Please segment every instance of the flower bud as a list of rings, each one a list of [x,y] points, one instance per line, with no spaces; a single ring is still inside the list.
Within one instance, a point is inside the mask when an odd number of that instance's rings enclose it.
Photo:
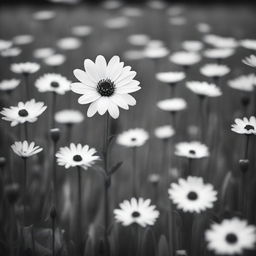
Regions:
[[[249,160],[247,159],[243,159],[239,160],[239,162],[240,170],[244,173],[246,173],[248,171],[249,165]]]
[[[50,135],[52,140],[56,143],[57,143],[60,138],[60,129],[58,128],[52,128],[54,129],[50,129]]]

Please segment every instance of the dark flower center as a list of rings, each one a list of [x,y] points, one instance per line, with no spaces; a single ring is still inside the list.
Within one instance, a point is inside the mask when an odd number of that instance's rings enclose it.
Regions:
[[[187,198],[190,200],[194,200],[193,201],[197,199],[198,198],[198,194],[196,192],[192,191],[187,194]]]
[[[74,157],[73,155],[73,160],[77,162],[78,162],[82,161],[82,157],[79,155],[75,155]]]
[[[132,217],[136,218],[140,216],[140,213],[138,211],[135,211],[132,213]]]
[[[98,85],[97,86],[97,90],[100,94],[101,96],[105,96],[109,97],[110,96],[114,93],[115,89],[114,83],[110,80],[108,79],[104,80],[106,79],[99,81]]]
[[[133,141],[136,141],[136,139],[137,138],[133,137],[132,136],[131,141],[135,142]]]
[[[18,114],[20,115],[18,116],[24,117],[28,116],[28,111],[25,109],[21,109],[22,110],[19,110]]]
[[[52,82],[51,83],[51,87],[56,88],[60,87],[59,86],[59,83],[54,81]]]
[[[254,130],[254,127],[251,125],[247,125],[243,128],[246,129],[247,131],[251,130]]]
[[[236,243],[238,239],[236,234],[232,233],[230,233],[226,235],[226,241],[231,244],[232,244]]]
[[[196,154],[195,150],[189,150],[189,153],[195,155]]]

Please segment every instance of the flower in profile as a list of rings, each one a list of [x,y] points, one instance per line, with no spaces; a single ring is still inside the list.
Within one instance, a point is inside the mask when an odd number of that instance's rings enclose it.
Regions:
[[[206,33],[210,32],[211,28],[209,24],[205,23],[198,23],[196,27],[198,31],[202,33]]]
[[[140,60],[144,58],[144,51],[142,50],[129,50],[125,51],[123,56],[124,56],[125,59],[130,60]]]
[[[256,117],[254,116],[252,116],[249,118],[244,117],[243,119],[238,119],[240,118],[235,119],[235,124],[233,124],[231,125],[231,129],[232,131],[240,134],[244,134],[248,135],[252,134],[256,135]]]
[[[207,146],[197,141],[192,141],[194,142],[181,142],[176,144],[175,147],[175,155],[192,159],[197,159],[207,157],[209,156],[209,150]]]
[[[150,40],[149,36],[145,34],[133,34],[128,37],[128,42],[133,45],[136,46],[144,46],[148,44]]]
[[[10,57],[15,57],[21,54],[22,50],[20,48],[16,47],[11,47],[13,48],[9,48],[5,50],[1,51],[1,56],[3,57],[12,58]]]
[[[208,58],[213,59],[220,60],[225,59],[232,56],[234,53],[235,52],[233,48],[218,48],[214,49],[208,49],[204,51],[204,56]]]
[[[36,63],[32,62],[26,62],[22,63],[15,63],[11,65],[11,71],[15,73],[20,74],[26,75],[35,73],[40,69],[40,65]]]
[[[207,77],[214,78],[219,78],[224,76],[230,72],[230,68],[225,65],[213,64],[207,64],[200,68],[200,73],[205,76]]]
[[[193,52],[179,51],[181,52],[176,52],[171,55],[169,60],[175,64],[185,67],[188,67],[194,65],[199,62],[200,62],[201,58],[201,56],[197,53]]]
[[[72,27],[71,32],[74,36],[83,37],[89,36],[92,32],[92,27],[90,26],[85,25],[82,25],[78,26]]]
[[[46,105],[45,107],[43,102],[35,102],[35,98],[31,100],[24,103],[22,102],[18,102],[18,106],[13,106],[9,108],[5,108],[0,112],[4,117],[1,118],[4,120],[9,121],[11,122],[11,126],[15,126],[21,123],[29,122],[32,123],[36,122],[39,116],[46,110],[47,106]]]
[[[137,199],[133,198],[130,201],[126,200],[119,205],[121,209],[115,209],[114,212],[115,217],[116,221],[121,223],[124,226],[128,226],[134,223],[135,223],[143,227],[150,226],[154,225],[154,224],[159,216],[159,211],[156,210],[154,205],[150,205],[151,201],[150,199],[145,200],[141,198]]]
[[[51,73],[47,73],[49,74],[45,74],[36,80],[35,85],[39,91],[40,92],[54,92],[58,94],[64,95],[67,91],[70,91],[71,81],[70,81],[65,77],[59,74]]]
[[[163,1],[153,0],[151,0],[147,2],[148,7],[149,7],[155,10],[161,10],[165,8],[166,8],[167,4]]]
[[[175,84],[183,80],[186,76],[184,72],[160,72],[156,74],[156,78],[161,82],[165,83],[170,84],[170,85]]]
[[[12,42],[7,40],[0,39],[0,51],[3,51],[11,47],[12,46]]]
[[[245,48],[251,50],[256,50],[256,40],[254,39],[245,39],[240,41],[240,45]]]
[[[139,147],[145,144],[148,139],[149,139],[149,135],[148,132],[141,128],[134,128],[136,129],[132,129],[125,131],[118,135],[117,139],[117,143],[120,145],[127,147]]]
[[[89,148],[89,146],[87,145],[83,146],[80,144],[75,145],[74,143],[71,143],[69,147],[61,147],[57,153],[56,152],[57,161],[58,165],[63,166],[67,169],[72,167],[76,167],[79,166],[86,170],[94,164],[96,160],[99,160],[99,156],[95,156],[96,150],[93,148]]]
[[[161,110],[171,112],[175,112],[183,110],[187,108],[187,104],[185,100],[181,98],[171,98],[173,99],[168,99],[162,100],[157,103],[157,105]]]
[[[148,177],[148,181],[152,184],[156,184],[154,185],[158,184],[161,178],[162,177],[158,174],[156,173],[151,173]]]
[[[36,12],[33,14],[33,18],[36,20],[41,21],[45,21],[53,19],[56,15],[57,14],[53,11],[49,10],[43,10]]]
[[[166,57],[169,53],[170,52],[169,49],[168,49],[164,46],[147,46],[144,51],[144,56],[147,58],[154,59],[158,59]]]
[[[106,0],[102,3],[102,7],[108,10],[114,10],[120,8],[122,6],[122,2],[121,1],[113,0]]]
[[[34,36],[25,34],[23,35],[19,35],[14,37],[13,40],[14,44],[19,45],[24,45],[32,43],[34,40]]]
[[[250,55],[250,56],[245,58],[245,59],[242,60],[243,63],[254,68],[256,67],[256,56],[254,55]]]
[[[243,75],[236,78],[232,80],[228,81],[228,84],[231,88],[243,91],[245,91],[249,92],[254,90],[255,82],[256,81],[255,78],[254,74],[250,74],[248,75]]]
[[[177,26],[181,26],[186,24],[187,23],[187,19],[186,18],[181,16],[176,16],[178,17],[173,17],[169,18],[169,23],[172,25]]]
[[[181,211],[193,213],[194,212],[199,213],[213,207],[213,203],[217,200],[217,193],[211,184],[204,184],[202,177],[196,177],[190,176],[186,179],[179,178],[178,183],[171,183],[170,187],[168,191],[169,197],[173,202],[173,203],[177,205],[177,208],[183,210]]]
[[[67,38],[62,38],[57,41],[57,45],[60,49],[65,50],[73,50],[78,49],[81,45],[82,44],[80,40],[78,38],[72,37],[65,37]]]
[[[222,37],[217,35],[209,34],[204,37],[204,41],[209,44],[216,48],[234,48],[238,46],[238,42],[234,38],[230,37]]]
[[[105,21],[104,24],[108,29],[121,29],[126,27],[130,24],[130,20],[126,17],[120,16],[122,17],[119,17],[111,18]]]
[[[35,142],[28,143],[28,141],[24,140],[26,141],[20,142],[22,141],[16,142],[13,143],[15,144],[11,145],[11,147],[14,152],[14,153],[23,158],[27,158],[32,156],[33,155],[37,154],[43,150],[41,147],[37,146],[35,146]]]
[[[183,49],[189,52],[197,52],[203,49],[203,43],[200,41],[194,41],[190,40],[192,41],[184,41],[182,44]]]
[[[61,65],[66,61],[66,57],[62,54],[55,54],[53,55],[48,57],[44,59],[44,63],[49,66],[56,67]]]
[[[59,111],[55,114],[55,118],[56,122],[63,124],[70,125],[80,123],[84,120],[84,116],[83,115],[80,111],[71,109],[66,109],[68,110],[63,110]]]
[[[231,218],[233,219],[225,219],[220,223],[215,223],[211,225],[210,229],[205,232],[205,238],[208,244],[207,246],[209,250],[215,251],[215,254],[222,255],[234,255],[243,254],[244,250],[254,249],[256,241],[256,227],[248,224],[247,220],[242,220],[236,217]]]
[[[157,138],[165,140],[171,138],[175,133],[175,132],[172,126],[168,125],[164,125],[164,126],[157,127],[154,132],[154,133]]]
[[[219,87],[218,87],[214,84],[206,82],[195,81],[191,81],[186,83],[186,87],[193,92],[199,96],[204,97],[217,97],[222,95],[222,92]]]
[[[34,51],[33,54],[34,57],[40,59],[44,59],[53,55],[54,55],[54,49],[52,48],[47,47],[45,48],[39,48]]]
[[[141,89],[138,81],[134,79],[136,72],[131,70],[131,66],[125,66],[118,56],[113,56],[108,63],[103,56],[99,55],[96,59],[95,63],[89,59],[85,59],[84,64],[85,71],[78,69],[74,70],[74,75],[80,81],[71,84],[71,90],[76,93],[83,95],[77,100],[81,104],[90,104],[87,113],[87,117],[92,117],[97,111],[101,116],[108,111],[111,116],[115,119],[119,117],[119,107],[128,110],[129,106],[133,106],[136,104],[136,100],[129,94]]]
[[[12,91],[19,86],[20,82],[20,80],[16,79],[10,79],[8,80],[2,80],[0,83],[0,91],[12,92],[10,91]]]

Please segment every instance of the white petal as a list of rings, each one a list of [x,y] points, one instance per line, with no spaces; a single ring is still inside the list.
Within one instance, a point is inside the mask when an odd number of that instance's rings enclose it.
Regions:
[[[100,96],[97,92],[93,92],[93,93],[86,94],[82,96],[78,99],[78,103],[81,104],[87,104],[92,102],[95,101],[100,98]]]
[[[97,101],[98,105],[98,111],[100,115],[103,115],[107,110],[109,106],[110,101],[108,97],[102,97]]]
[[[98,55],[100,56],[97,56],[95,63],[96,63],[99,74],[99,78],[101,79],[105,79],[106,77],[106,72],[107,64],[105,59],[102,55]]]
[[[88,117],[92,117],[97,111],[97,101],[93,101],[95,102],[91,103],[87,111],[87,115]]]
[[[119,116],[119,110],[117,106],[113,103],[110,101],[109,100],[109,105],[108,110],[109,114],[115,119],[117,119]]]
[[[97,68],[94,62],[93,62],[89,59],[85,59],[84,64],[85,70],[86,72],[92,81],[93,80],[97,84],[100,79],[97,69]]]
[[[83,70],[77,69],[76,68],[73,72],[74,76],[82,83],[91,87],[95,87],[97,82],[90,78],[91,77],[87,75],[89,74],[86,74]]]

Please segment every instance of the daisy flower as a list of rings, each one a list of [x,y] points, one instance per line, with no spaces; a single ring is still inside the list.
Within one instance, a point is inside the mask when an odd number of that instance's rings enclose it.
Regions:
[[[2,57],[7,57],[12,58],[10,57],[15,57],[21,54],[22,50],[21,49],[17,47],[12,47],[14,48],[9,48],[5,50],[2,51],[1,54]]]
[[[0,52],[9,48],[12,46],[12,42],[10,41],[0,39]]]
[[[13,106],[9,108],[5,108],[0,112],[4,117],[1,118],[4,120],[9,121],[11,122],[11,126],[15,126],[21,123],[29,122],[32,123],[36,122],[39,116],[46,110],[47,106],[46,105],[45,107],[43,102],[35,102],[35,98],[31,100],[24,103],[22,102],[18,102],[18,106]]]
[[[189,52],[197,52],[201,50],[202,50],[203,46],[203,43],[199,41],[184,41],[182,44],[183,49]]]
[[[82,44],[80,40],[74,37],[66,37],[68,38],[63,38],[58,40],[57,43],[57,45],[60,49],[65,50],[73,50],[78,49],[81,45]]]
[[[84,25],[82,25],[78,26],[72,27],[71,32],[74,36],[83,37],[89,36],[92,32],[92,27]]]
[[[187,104],[185,100],[181,98],[171,98],[173,99],[168,99],[162,100],[157,103],[158,108],[159,108],[164,111],[173,112],[175,112],[183,110],[187,108]]]
[[[169,49],[168,49],[164,46],[158,46],[160,47],[152,46],[147,46],[145,50],[144,51],[144,56],[147,58],[154,59],[158,59],[166,57],[169,53],[170,52]]]
[[[56,15],[57,14],[53,11],[49,10],[43,10],[33,13],[33,18],[36,20],[41,21],[45,21],[53,19]]]
[[[160,139],[164,139],[162,140],[168,139],[174,135],[175,133],[174,128],[173,130],[172,126],[168,125],[164,125],[164,126],[157,127],[154,132],[155,136]]]
[[[200,73],[205,76],[208,77],[214,78],[218,78],[224,76],[230,72],[230,68],[225,65],[213,64],[207,64],[200,68]]]
[[[172,17],[169,19],[169,23],[172,25],[179,26],[185,25],[187,23],[187,19],[186,18],[181,16],[176,16],[178,17]]]
[[[56,122],[63,124],[71,125],[74,124],[81,123],[84,119],[84,118],[83,114],[79,111],[78,110],[66,109],[68,110],[63,110],[59,111],[55,114],[55,118]]]
[[[56,67],[61,65],[66,61],[66,57],[62,54],[55,54],[53,55],[48,57],[44,59],[44,63],[49,66]]]
[[[19,45],[24,45],[32,43],[34,41],[34,37],[32,35],[28,35],[24,34],[25,35],[19,35],[14,37],[13,40],[14,44]]]
[[[215,223],[211,225],[210,229],[205,232],[205,238],[208,243],[208,249],[213,251],[217,254],[222,255],[232,255],[243,254],[243,250],[253,249],[255,248],[256,236],[256,227],[252,225],[248,225],[248,222],[245,220],[241,220],[236,217],[231,218],[233,219],[226,219],[219,223]]]
[[[142,50],[127,50],[129,51],[125,51],[123,56],[124,56],[125,59],[130,60],[140,60],[144,58],[144,51]]]
[[[128,37],[128,42],[133,45],[136,46],[144,46],[148,44],[150,40],[149,36],[145,34],[133,34]]]
[[[13,143],[15,144],[11,145],[11,147],[14,152],[14,153],[23,158],[27,158],[32,156],[33,155],[37,154],[43,150],[43,149],[38,146],[35,146],[35,142],[28,143],[28,141],[24,140],[26,141],[20,142],[22,141],[16,142]]]
[[[68,91],[70,91],[71,81],[70,81],[65,77],[59,74],[51,73],[41,76],[39,79],[36,80],[35,85],[39,91],[40,92],[54,92],[58,94],[63,95]]]
[[[19,86],[20,82],[20,80],[16,79],[11,79],[7,80],[2,80],[0,83],[0,91],[3,91],[10,92]]]
[[[39,48],[34,51],[33,54],[34,57],[40,59],[44,59],[53,55],[54,55],[54,49],[52,48],[47,47],[45,48]]]
[[[196,27],[198,31],[202,33],[206,33],[210,32],[211,28],[209,24],[205,23],[198,23]]]
[[[220,60],[225,59],[232,56],[234,53],[235,52],[234,49],[230,48],[217,48],[215,49],[208,49],[204,51],[204,56],[208,58],[213,59]]]
[[[255,116],[251,116],[249,119],[245,117],[242,119],[238,119],[240,118],[235,119],[235,124],[233,124],[231,125],[231,129],[232,131],[240,134],[244,134],[248,135],[252,134],[256,135],[256,118]]]
[[[118,135],[117,139],[117,143],[120,145],[127,147],[139,147],[145,144],[148,139],[149,139],[149,135],[148,132],[143,129],[139,128],[134,128],[136,129],[132,129],[125,131],[119,135]]]
[[[156,74],[156,78],[161,82],[165,83],[170,84],[170,85],[175,84],[183,80],[186,76],[184,72],[160,72]]]
[[[173,203],[177,205],[177,208],[183,210],[181,211],[193,213],[194,212],[199,213],[213,207],[213,203],[217,200],[217,193],[211,184],[204,184],[202,177],[194,177],[190,176],[186,179],[179,178],[178,184],[172,182],[168,191],[169,197],[173,202]]]
[[[26,75],[31,74],[36,72],[40,69],[40,65],[36,63],[30,62],[25,62],[23,63],[15,63],[11,65],[11,71],[15,73],[20,74]]]
[[[245,91],[249,92],[254,90],[254,86],[256,81],[255,78],[254,74],[250,74],[248,75],[243,75],[236,78],[232,80],[228,81],[229,88],[230,87],[241,91]]]
[[[122,17],[117,17],[109,19],[104,22],[104,26],[108,28],[109,29],[121,29],[126,27],[130,24],[130,20],[126,17],[120,16]]]
[[[214,84],[213,84],[206,82],[195,81],[191,81],[186,83],[186,87],[196,94],[203,97],[217,97],[222,95],[222,93],[219,87],[218,87]]]
[[[256,40],[254,39],[245,39],[240,41],[240,45],[245,48],[251,50],[256,50]]]
[[[113,56],[108,63],[103,56],[99,55],[96,59],[95,63],[89,59],[85,59],[84,63],[85,71],[78,69],[74,70],[74,75],[79,81],[79,82],[71,84],[71,90],[76,93],[83,95],[77,100],[81,104],[90,104],[87,113],[87,117],[92,117],[97,112],[102,115],[108,111],[111,116],[115,119],[119,117],[119,107],[128,110],[129,106],[133,106],[136,104],[136,100],[129,94],[141,89],[138,81],[134,79],[136,72],[131,70],[131,66],[125,66],[118,56]]]
[[[130,201],[126,200],[119,205],[121,209],[115,209],[114,212],[115,217],[116,221],[121,223],[124,226],[128,226],[134,223],[135,223],[143,227],[150,226],[154,225],[154,224],[159,216],[159,211],[156,210],[154,205],[150,205],[151,201],[150,199],[145,200],[141,198],[137,199],[133,198]]]
[[[243,63],[247,65],[255,68],[256,66],[256,56],[254,55],[250,55],[250,56],[245,58],[245,59],[242,60]]]
[[[207,146],[199,142],[195,141],[191,142],[181,142],[176,144],[175,147],[175,155],[183,157],[185,157],[193,159],[197,159],[207,157],[209,156],[209,150]]]
[[[234,38],[230,37],[223,37],[215,35],[209,34],[211,35],[207,35],[204,37],[204,41],[209,44],[215,47],[216,48],[234,48],[238,46],[238,43]]]
[[[87,145],[83,146],[80,144],[75,145],[74,143],[71,143],[69,147],[61,147],[57,153],[56,152],[57,161],[58,165],[63,166],[67,169],[73,167],[79,166],[86,170],[94,164],[96,160],[99,160],[99,156],[95,156],[96,150],[93,148],[89,148],[89,146]]]
[[[119,8],[124,4],[120,1],[114,0],[107,0],[102,3],[102,7],[108,10],[114,10]]]
[[[170,56],[169,60],[175,64],[185,67],[188,67],[194,65],[200,61],[201,59],[200,55],[194,52],[192,52],[180,51],[175,53]]]

